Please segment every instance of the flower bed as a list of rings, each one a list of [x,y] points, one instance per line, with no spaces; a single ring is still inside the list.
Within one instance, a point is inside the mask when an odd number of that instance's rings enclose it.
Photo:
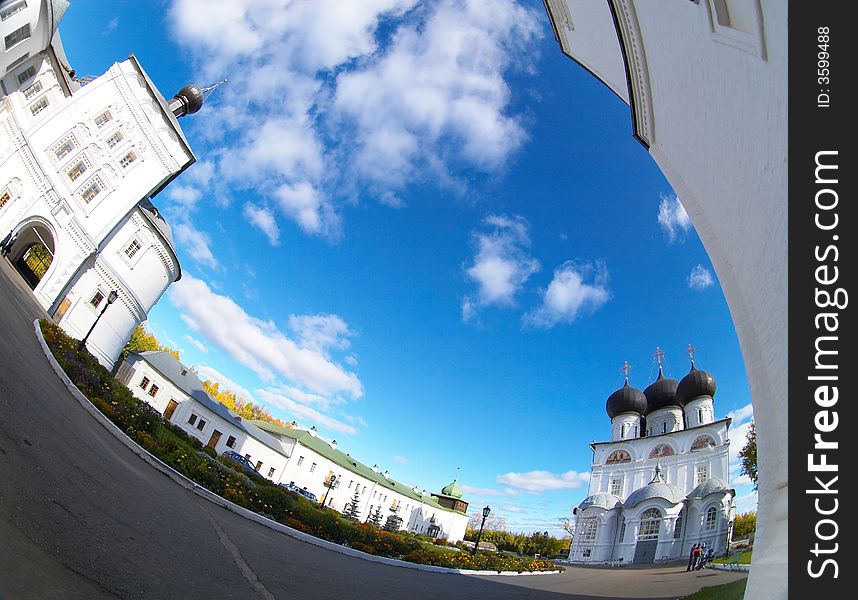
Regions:
[[[505,557],[481,552],[474,556],[467,552],[456,552],[427,546],[407,532],[390,533],[368,524],[350,521],[334,511],[321,508],[316,504],[259,476],[245,474],[239,465],[215,452],[167,421],[148,404],[137,399],[127,387],[118,381],[86,350],[77,351],[77,342],[51,322],[40,321],[41,331],[56,360],[79,390],[110,420],[150,453],[190,479],[228,500],[302,532],[374,555],[407,560],[416,563],[461,569],[469,569],[524,572],[563,569],[549,562]]]

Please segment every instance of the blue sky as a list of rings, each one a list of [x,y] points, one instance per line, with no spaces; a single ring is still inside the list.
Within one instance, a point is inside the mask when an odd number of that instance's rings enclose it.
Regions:
[[[205,85],[227,78],[198,113],[180,121],[199,161],[154,200],[173,227],[184,275],[149,314],[149,327],[161,341],[181,350],[182,361],[270,409],[273,415],[318,430],[367,464],[377,463],[401,481],[437,491],[461,469],[460,480],[474,509],[490,504],[513,530],[560,532],[558,521],[586,496],[591,442],[611,435],[604,400],[623,383],[622,361],[632,363],[631,383],[643,390],[657,375],[652,355],[658,345],[666,352],[666,374],[680,379],[689,368],[686,346],[695,345],[697,363],[717,378],[716,417],[734,416],[732,454],[740,449],[751,413],[747,380],[730,314],[708,257],[669,184],[631,133],[630,109],[608,89],[560,52],[541,2],[375,0],[366,2],[261,0],[127,1],[73,2],[60,27],[67,53],[78,74],[97,76],[133,51],[166,98],[190,81]],[[745,479],[735,479],[741,511],[755,508],[756,499]]]

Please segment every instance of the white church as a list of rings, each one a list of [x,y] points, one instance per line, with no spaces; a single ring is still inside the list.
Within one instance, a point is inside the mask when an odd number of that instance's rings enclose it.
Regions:
[[[182,276],[170,228],[151,200],[196,160],[176,119],[202,107],[203,89],[187,85],[171,101],[164,98],[133,55],[94,80],[78,80],[65,55],[57,28],[69,2],[65,0],[11,0],[0,4],[0,37],[3,41],[0,57],[0,234],[7,258],[30,287],[39,303],[71,336],[82,340],[95,323],[86,345],[102,364],[111,369],[131,334],[170,285]]]
[[[629,385],[627,363],[625,385],[609,396],[605,407],[612,424],[611,441],[591,443],[594,454],[588,496],[575,510],[576,524],[569,560],[579,562],[649,563],[686,558],[693,545],[704,543],[718,555],[727,549],[732,526],[735,491],[729,486],[729,418],[715,420],[714,413],[715,378],[706,371],[696,368],[692,357],[690,372],[680,381],[663,376],[660,354],[658,378],[642,392]]]

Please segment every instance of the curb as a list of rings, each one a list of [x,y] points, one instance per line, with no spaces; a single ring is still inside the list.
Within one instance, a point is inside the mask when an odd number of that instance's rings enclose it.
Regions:
[[[715,569],[736,572],[750,572],[750,565],[734,563],[728,563],[724,564],[718,563],[709,563],[706,567]]]
[[[35,319],[34,326],[36,337],[51,367],[75,399],[106,429],[133,452],[157,470],[187,490],[223,508],[275,531],[316,546],[364,560],[396,567],[440,573],[485,576],[519,576],[557,574],[561,571],[524,572],[508,571],[477,571],[424,565],[370,554],[315,537],[277,522],[227,500],[194,482],[163,462],[139,445],[95,407],[83,393],[76,387],[57,362],[47,345],[40,328],[39,319]]]

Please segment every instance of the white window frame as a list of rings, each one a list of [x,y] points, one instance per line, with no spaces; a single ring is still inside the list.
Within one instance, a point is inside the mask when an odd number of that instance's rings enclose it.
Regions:
[[[612,478],[610,481],[610,493],[616,496],[620,497],[622,496],[623,482],[623,478]]]
[[[37,76],[38,72],[35,65],[32,65],[17,74],[16,76],[19,86],[23,85],[27,81]],[[29,95],[25,94],[25,98],[29,99],[36,93],[41,90],[41,88],[33,92]],[[32,84],[40,83],[40,82],[38,80]]]
[[[697,465],[695,471],[695,485],[699,485],[709,479],[709,469],[708,465]]]
[[[135,163],[139,161],[139,156],[137,152],[132,148],[127,151],[118,161],[121,169],[126,170]]]
[[[50,106],[50,101],[46,93],[40,97],[35,101],[28,106],[32,116],[35,117],[46,109]]]
[[[764,59],[767,57],[763,35],[762,12],[759,0],[708,0],[708,5],[713,36],[713,40],[719,43],[739,49]],[[750,26],[751,32],[744,31],[730,24],[729,11],[729,5],[738,2],[746,2],[752,13],[753,22]]]
[[[106,145],[111,149],[115,148],[121,144],[126,139],[124,132],[121,127],[117,127],[117,128],[111,131],[109,135],[106,136],[105,141]],[[115,135],[119,137],[115,140],[112,144],[111,141]]]
[[[126,243],[122,250],[122,254],[125,260],[132,266],[138,262],[143,253],[144,247],[138,236],[134,236],[130,241]],[[135,244],[136,247],[130,255],[129,252]]]
[[[101,179],[97,174],[86,181],[81,187],[78,193],[79,197],[83,201],[85,205],[89,205],[105,191],[106,187]],[[86,197],[87,192],[93,189],[95,187],[99,188],[88,200]]]
[[[7,52],[11,49],[29,39],[32,35],[32,29],[30,23],[28,22],[17,28],[6,35],[4,39],[5,49]]]
[[[650,508],[642,513],[638,533],[638,540],[657,540],[660,533],[663,516],[657,508]],[[651,516],[655,513],[659,513],[658,518]]]
[[[89,297],[88,304],[93,311],[97,312],[106,298],[107,296],[103,289],[99,286]],[[94,301],[99,294],[101,297],[96,304],[93,304],[93,299]]]
[[[97,128],[100,129],[104,128],[108,123],[113,122],[115,118],[113,115],[111,110],[108,108],[102,111],[96,115],[93,119],[93,121]],[[100,119],[105,118],[102,120]]]
[[[70,159],[69,158],[80,145],[75,135],[73,134],[68,134],[62,138],[51,147],[50,152],[57,164],[62,164]],[[69,149],[66,153],[61,156],[57,153],[64,147]],[[65,174],[68,178],[68,173]]]
[[[27,0],[19,0],[16,2],[12,2],[8,3],[6,7],[0,9],[0,21],[5,21],[10,18],[14,15],[19,13],[27,8]]]
[[[704,514],[704,531],[714,531],[717,525],[718,512],[716,506],[710,506]]]

